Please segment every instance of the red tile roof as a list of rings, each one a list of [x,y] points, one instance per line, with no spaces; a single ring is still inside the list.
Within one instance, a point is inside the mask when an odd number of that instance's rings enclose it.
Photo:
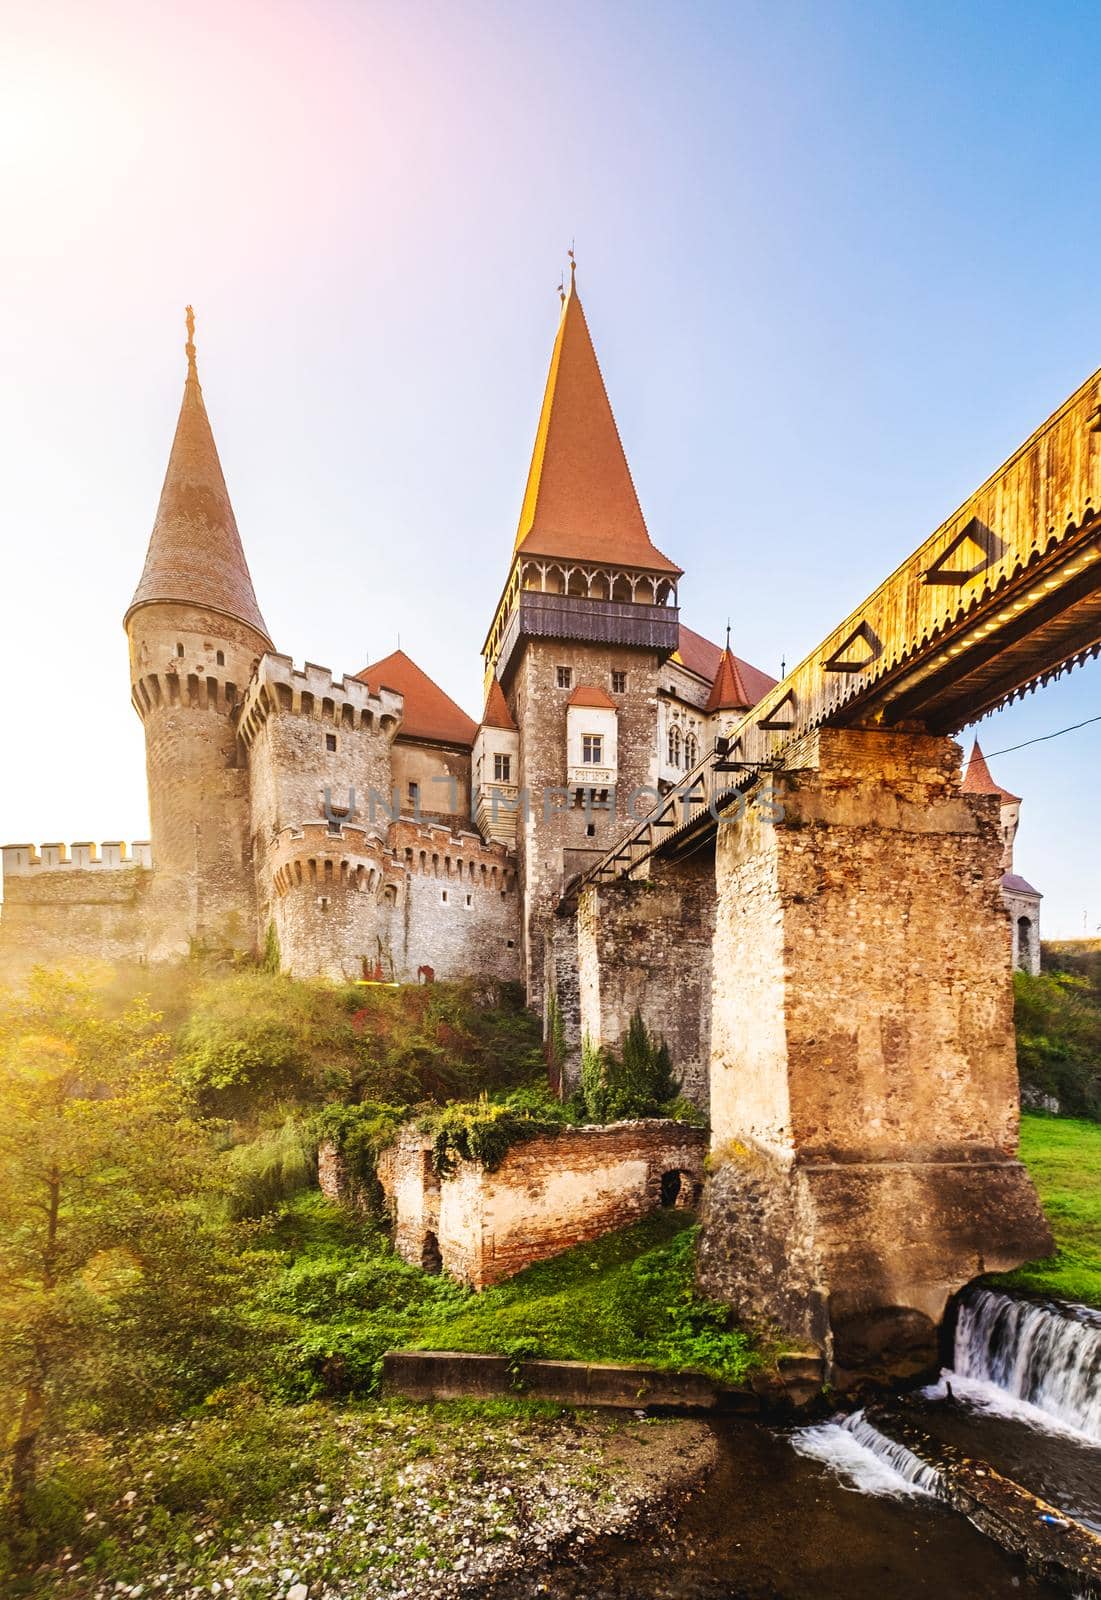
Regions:
[[[595,707],[616,709],[616,703],[606,692],[597,686],[581,684],[573,691],[567,702],[567,706]]]
[[[189,339],[187,377],[172,448],[143,571],[126,616],[147,603],[174,601],[207,608],[242,621],[254,628],[270,648],[274,648],[259,609],[198,379],[193,346]]]
[[[382,687],[398,691],[404,696],[404,710],[398,736],[471,747],[478,726],[405,652],[398,650],[365,668],[355,676],[375,693]]]
[[[509,731],[516,731],[516,725],[507,705],[499,680],[494,676],[488,693],[481,725]]]
[[[982,751],[976,738],[973,746],[961,787],[962,793],[998,794],[1006,802],[1019,802],[1021,797],[1017,796],[996,783],[993,779]]]
[[[736,659],[728,649],[723,649],[705,709],[709,715],[720,710],[749,710],[754,702],[750,698],[743,682]]]
[[[722,648],[680,623],[678,649],[673,659],[678,660],[687,670],[712,685],[719,670]],[[750,705],[758,703],[779,680],[756,668],[744,660],[731,654]]]
[[[648,533],[601,374],[582,306],[573,285],[562,307],[514,549],[526,554],[634,567],[679,576],[681,570],[654,546]]]

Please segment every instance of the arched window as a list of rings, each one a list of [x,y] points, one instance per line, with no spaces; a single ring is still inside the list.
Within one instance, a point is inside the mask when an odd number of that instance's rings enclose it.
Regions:
[[[695,767],[699,759],[698,750],[698,744],[695,734],[688,733],[685,739],[685,767],[688,771]]]
[[[1032,948],[1032,923],[1030,918],[1026,916],[1020,916],[1017,923],[1017,967],[1023,970],[1031,972],[1033,963]]]
[[[668,743],[668,765],[679,769],[681,762],[681,732],[678,724],[674,724],[669,728]]]

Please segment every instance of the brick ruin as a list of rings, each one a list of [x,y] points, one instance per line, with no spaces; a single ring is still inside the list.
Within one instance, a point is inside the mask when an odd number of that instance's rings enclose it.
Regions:
[[[409,1124],[379,1157],[377,1173],[398,1254],[408,1263],[446,1273],[477,1290],[498,1283],[531,1265],[645,1217],[664,1206],[695,1207],[701,1193],[707,1137],[702,1130],[668,1120],[654,1119],[574,1128],[514,1145],[492,1173],[473,1161],[459,1160],[453,1173],[442,1178],[434,1171],[431,1138]],[[348,1204],[363,1203],[333,1145],[323,1144],[319,1153],[319,1182],[327,1197]]]

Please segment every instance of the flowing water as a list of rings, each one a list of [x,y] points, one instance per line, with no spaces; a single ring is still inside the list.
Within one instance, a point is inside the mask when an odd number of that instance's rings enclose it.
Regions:
[[[900,1498],[915,1495],[936,1496],[941,1483],[939,1471],[921,1460],[902,1444],[884,1435],[859,1410],[842,1419],[797,1430],[791,1437],[791,1443],[798,1453],[826,1463],[863,1493]]]
[[[953,1383],[971,1402],[1043,1427],[1062,1430],[1093,1445],[1101,1445],[1101,1315],[1084,1307],[1059,1306],[1022,1299],[987,1289],[973,1290],[959,1304],[952,1373],[968,1385]]]
[[[601,1540],[545,1573],[494,1590],[495,1600],[663,1600],[1054,1600],[1059,1591],[1028,1574],[1026,1567],[897,1470],[879,1464],[853,1431],[833,1429],[865,1458],[853,1477],[862,1477],[863,1491],[849,1483],[848,1468],[794,1449],[787,1435],[752,1423],[715,1424],[719,1456],[714,1471],[674,1519],[659,1520],[637,1537]]]
[[[1101,1314],[1088,1308],[1021,1299],[982,1288],[967,1293],[959,1305],[952,1368],[944,1373],[939,1384],[925,1392],[926,1403],[918,1420],[936,1438],[988,1463],[1094,1531],[1101,1532]]]
[[[785,1434],[752,1424],[716,1425],[719,1464],[676,1519],[632,1538],[602,1540],[517,1590],[499,1590],[503,1600],[542,1594],[556,1600],[931,1600],[1053,1599],[1060,1591],[1028,1573],[1023,1563],[980,1533],[939,1499],[940,1474],[859,1412]],[[1101,1316],[1084,1308],[1049,1305],[980,1288],[965,1296],[958,1309],[954,1363],[937,1386],[909,1402],[925,1431],[992,1465],[1090,1527],[1101,1530]]]

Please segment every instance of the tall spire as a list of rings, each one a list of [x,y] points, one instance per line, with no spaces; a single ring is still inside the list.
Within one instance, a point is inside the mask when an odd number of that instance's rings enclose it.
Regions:
[[[205,406],[197,374],[193,309],[186,307],[187,342],[185,346],[187,369],[184,392],[170,457],[141,579],[126,614],[126,621],[138,607],[158,601],[172,601],[199,606],[241,620],[256,630],[270,646],[271,640],[257,602]]]
[[[576,262],[570,249],[570,287],[565,291],[514,550],[527,554],[631,566],[680,576],[681,570],[654,546],[648,533],[609,402],[576,285]]]

